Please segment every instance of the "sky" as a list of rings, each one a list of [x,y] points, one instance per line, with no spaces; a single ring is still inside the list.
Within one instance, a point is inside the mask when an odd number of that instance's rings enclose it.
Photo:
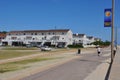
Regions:
[[[111,40],[111,27],[104,27],[104,9],[113,7],[112,6],[112,0],[0,0],[0,31],[4,31],[23,30],[42,30],[55,29],[56,26],[56,29],[71,29],[73,33],[76,33],[85,34],[89,36],[93,36],[99,38],[100,38],[103,40]],[[115,11],[114,26],[117,27],[118,27],[118,33],[120,33],[120,8],[119,3],[120,5],[120,0],[115,0]],[[120,36],[118,34],[118,40],[120,40]]]

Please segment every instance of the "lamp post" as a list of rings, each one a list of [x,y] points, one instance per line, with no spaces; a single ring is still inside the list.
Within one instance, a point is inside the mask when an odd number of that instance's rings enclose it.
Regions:
[[[113,62],[114,54],[114,0],[112,0],[112,22],[111,35],[111,64]]]
[[[56,36],[56,25],[55,27],[55,49],[57,47],[57,43]]]
[[[116,46],[116,50],[117,48],[117,36],[118,30],[116,25],[116,31],[115,29],[116,34],[115,32],[115,37],[116,41],[115,39]]]

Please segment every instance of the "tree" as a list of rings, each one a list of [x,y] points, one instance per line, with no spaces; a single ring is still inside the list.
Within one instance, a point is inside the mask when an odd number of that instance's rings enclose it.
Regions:
[[[102,41],[97,41],[92,43],[90,43],[95,45],[98,46],[96,45],[103,46],[108,46],[112,43],[109,41],[104,41],[106,42]]]
[[[6,34],[8,32],[6,31],[1,31],[0,33],[2,33]]]

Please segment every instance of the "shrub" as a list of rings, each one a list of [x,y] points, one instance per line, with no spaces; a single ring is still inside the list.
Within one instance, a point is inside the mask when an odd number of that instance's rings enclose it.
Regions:
[[[83,48],[82,44],[76,44],[72,45],[68,45],[67,47],[72,48]]]

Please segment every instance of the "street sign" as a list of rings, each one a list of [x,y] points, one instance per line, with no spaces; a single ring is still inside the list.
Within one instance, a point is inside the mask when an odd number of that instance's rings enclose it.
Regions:
[[[111,27],[112,25],[112,9],[105,9],[104,12],[104,27]]]

